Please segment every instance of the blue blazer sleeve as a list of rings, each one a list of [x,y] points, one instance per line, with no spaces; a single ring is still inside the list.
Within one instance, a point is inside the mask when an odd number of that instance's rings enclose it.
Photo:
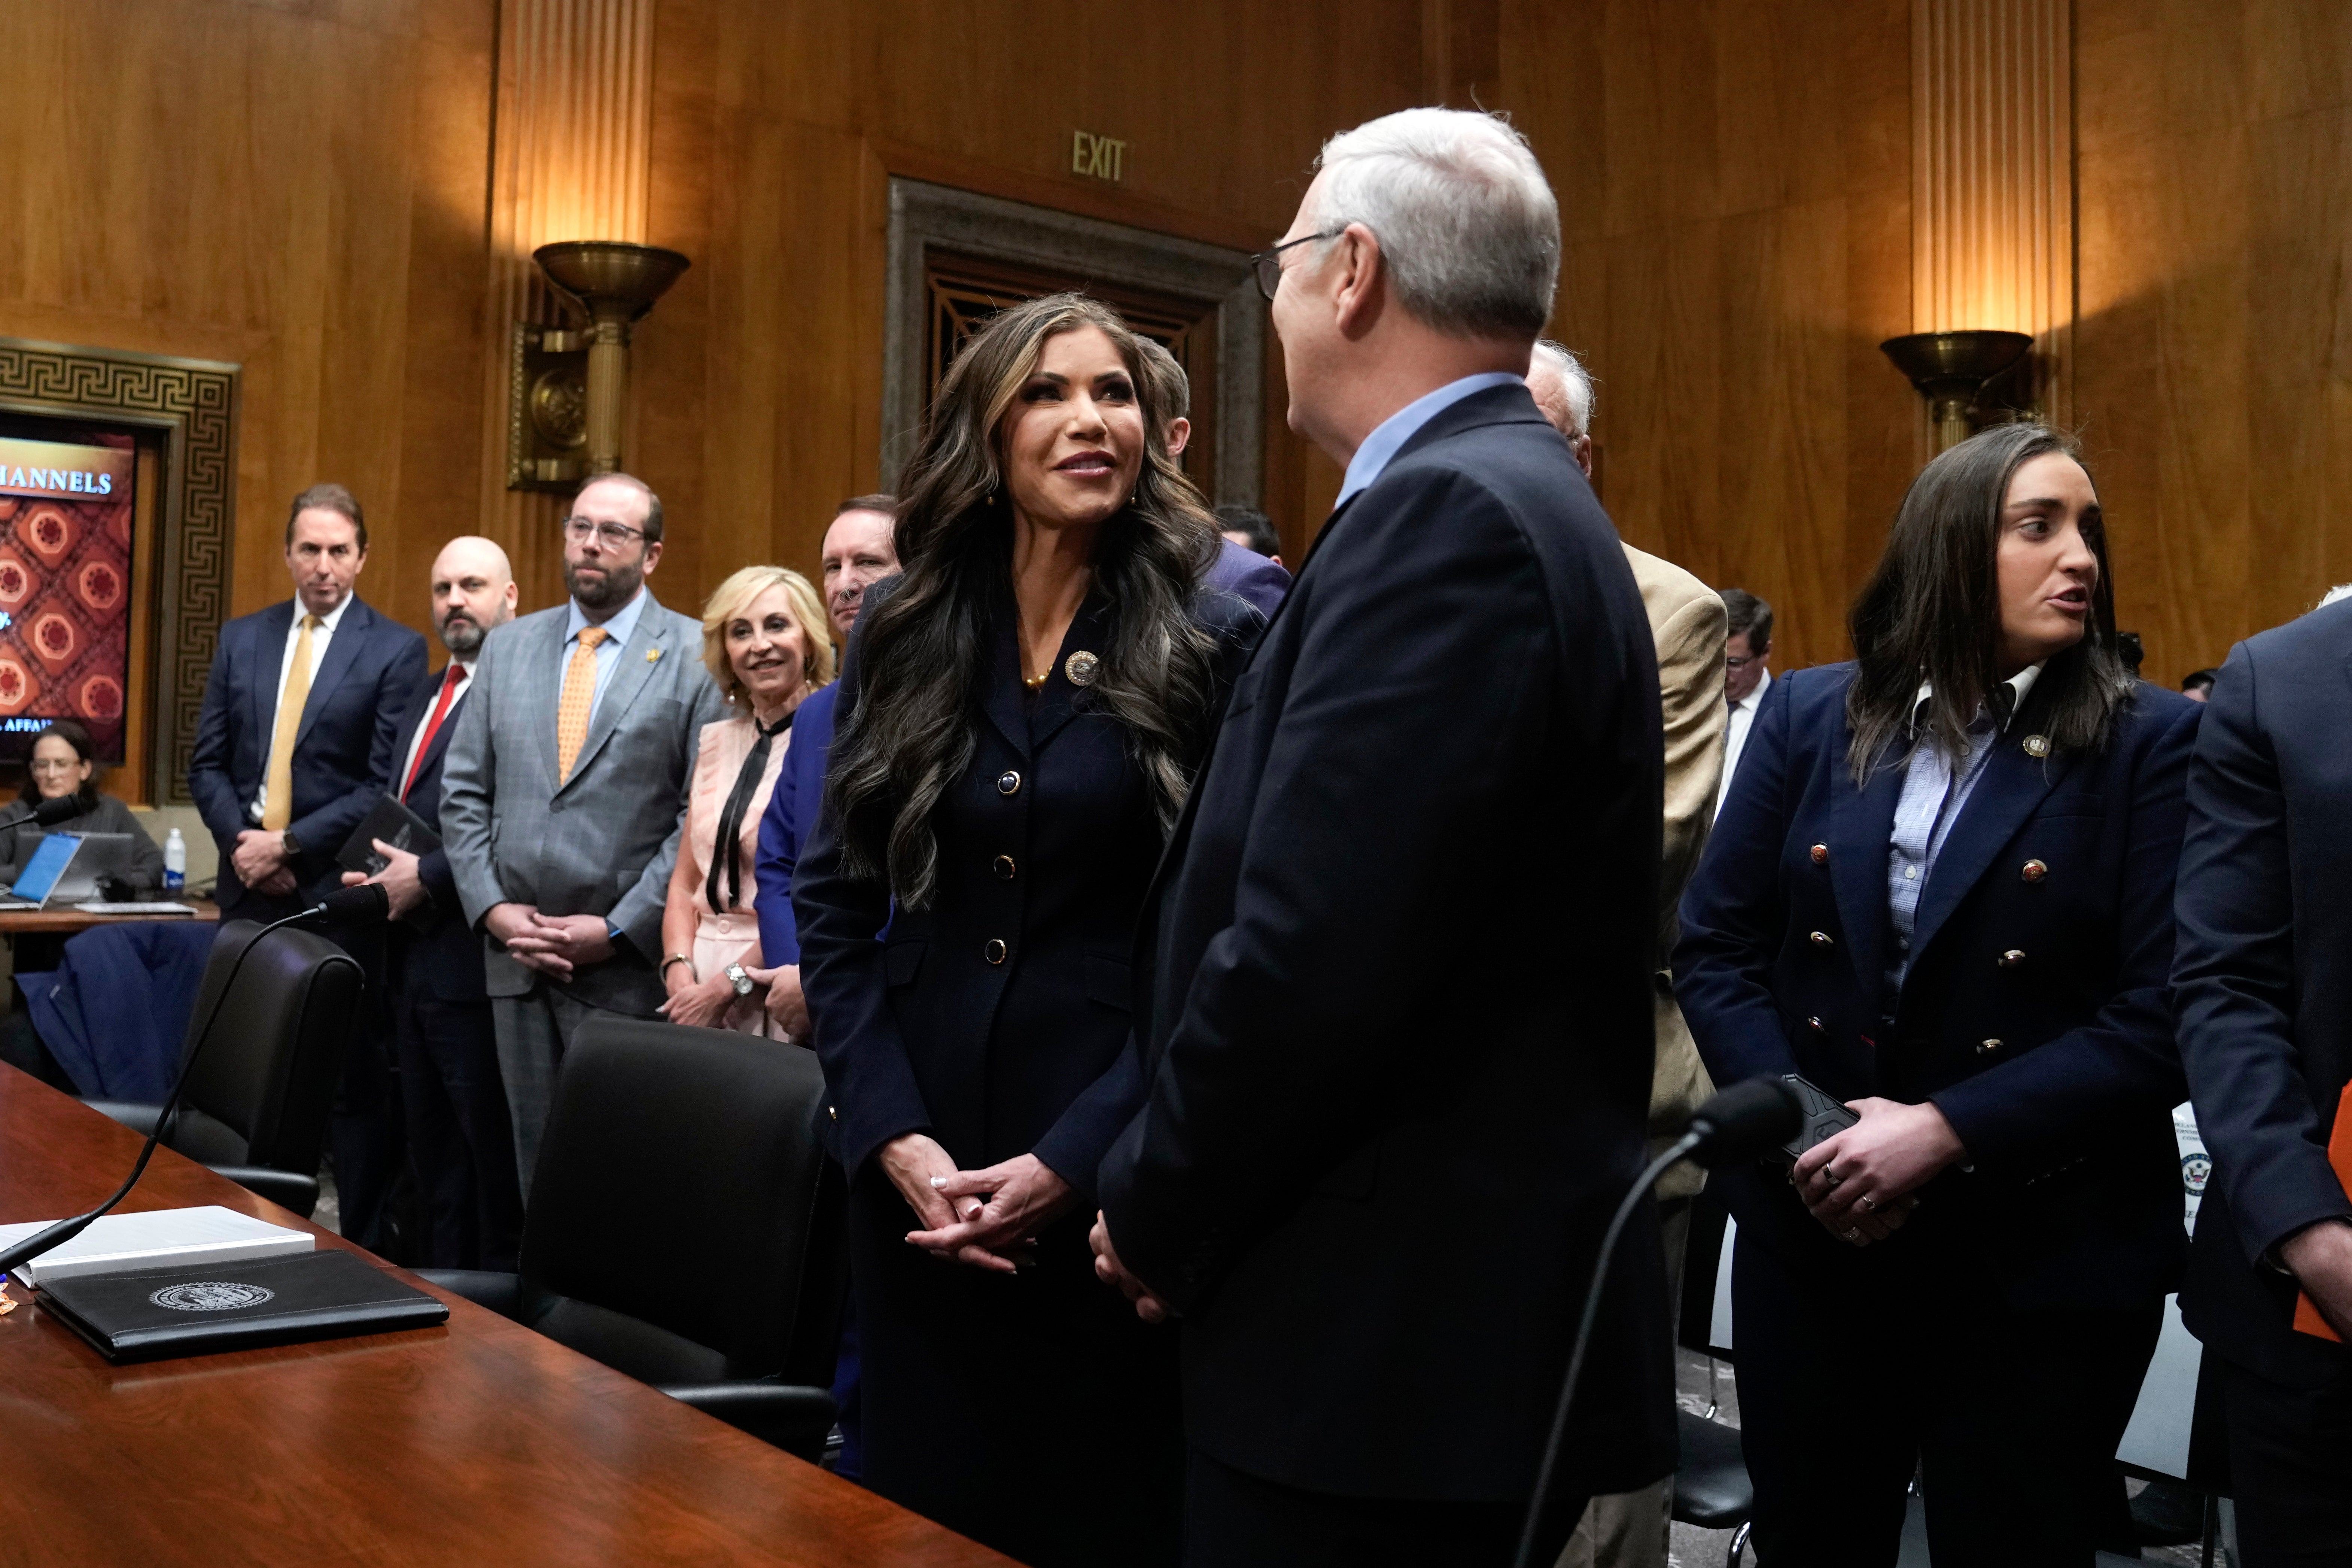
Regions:
[[[2305,1078],[2294,1027],[2294,925],[2287,811],[2278,759],[2260,720],[2260,671],[2242,644],[2231,656],[2211,692],[2188,775],[2186,827],[2176,898],[2179,936],[2172,977],[2179,1044],[2201,1132],[2228,1172],[2221,1185],[2249,1262],[2260,1261],[2294,1233],[2324,1219],[2352,1216],[2352,1205],[2327,1160],[2322,1114]]]
[[[770,966],[799,964],[802,952],[793,906],[793,880],[807,826],[821,801],[824,756],[831,743],[839,684],[820,689],[804,702],[791,731],[792,739],[761,826],[754,864],[756,892],[755,903],[764,963]]]
[[[1789,922],[1779,865],[1791,827],[1789,781],[1792,743],[1791,679],[1776,680],[1756,717],[1728,796],[1713,827],[1699,867],[1681,903],[1681,935],[1673,960],[1677,1000],[1711,1077],[1721,1085],[1760,1075],[1780,1077],[1800,1071],[1772,987],[1772,968]]]
[[[840,1162],[854,1178],[879,1148],[901,1135],[928,1130],[933,1125],[887,998],[885,944],[875,939],[890,916],[890,896],[883,881],[851,876],[844,866],[840,823],[829,806],[821,808],[789,879],[799,940],[802,976],[836,1127]],[[852,726],[857,693],[856,639],[854,633],[835,713],[836,734]]]
[[[2113,939],[2118,961],[2115,993],[2090,1021],[2006,1062],[1931,1095],[1979,1170],[2021,1165],[2036,1171],[2079,1150],[2084,1131],[2132,1107],[2169,1108],[2187,1097],[2166,989],[2174,962],[2174,893],[2182,840],[2188,763],[2199,727],[2200,707],[2192,702],[2175,717],[2143,752],[2130,778],[2111,780],[2108,799],[2128,810],[2129,820]]]
[[[248,825],[233,780],[234,712],[242,693],[234,689],[234,646],[238,635],[238,623],[233,621],[222,628],[204,693],[188,777],[190,793],[202,818],[225,857],[234,850],[237,834]]]

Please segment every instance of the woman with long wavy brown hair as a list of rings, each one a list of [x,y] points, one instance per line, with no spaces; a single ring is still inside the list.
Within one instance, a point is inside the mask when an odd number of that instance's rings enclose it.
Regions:
[[[1156,862],[1230,686],[1263,624],[1255,610],[1202,586],[1218,543],[1213,520],[1167,452],[1168,426],[1130,330],[1099,302],[1066,293],[1013,307],[979,331],[945,377],[900,489],[897,541],[905,573],[862,616],[849,649],[824,809],[794,880],[803,976],[851,1188],[851,1244],[863,1357],[866,1482],[882,1493],[1034,1565],[1174,1563],[1182,1460],[1172,1337],[1142,1323],[1094,1279],[1087,1240],[1097,1163],[1139,1104],[1143,1086],[1129,1038],[1129,951]]]

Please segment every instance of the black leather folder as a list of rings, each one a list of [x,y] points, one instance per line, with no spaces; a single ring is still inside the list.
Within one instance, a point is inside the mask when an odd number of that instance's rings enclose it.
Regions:
[[[111,1362],[137,1362],[432,1326],[446,1321],[446,1304],[408,1286],[347,1250],[323,1249],[289,1257],[73,1278],[43,1289],[38,1299],[42,1309],[74,1329]]]
[[[338,857],[338,865],[366,877],[382,872],[389,862],[373,848],[378,838],[409,853],[422,855],[441,847],[440,837],[413,811],[394,795],[385,793],[346,841]]]

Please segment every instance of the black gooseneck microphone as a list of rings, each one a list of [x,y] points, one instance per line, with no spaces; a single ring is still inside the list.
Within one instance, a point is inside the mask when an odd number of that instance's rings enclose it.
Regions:
[[[1708,1168],[1755,1159],[1795,1136],[1802,1123],[1802,1110],[1793,1091],[1777,1078],[1757,1077],[1717,1091],[1694,1113],[1686,1133],[1646,1168],[1616,1209],[1599,1251],[1547,1446],[1524,1521],[1514,1568],[1533,1568],[1538,1533],[1553,1481],[1573,1399],[1597,1318],[1615,1247],[1639,1200],[1670,1167],[1687,1156]]]
[[[34,804],[19,800],[0,812],[0,828],[24,826],[28,822],[43,827],[48,827],[82,815],[83,805],[78,795],[45,798]]]
[[[308,920],[321,919],[330,922],[367,923],[389,920],[389,897],[381,885],[371,883],[331,891],[313,905],[261,929],[237,953],[184,1063],[126,1180],[110,1198],[88,1212],[58,1221],[0,1253],[0,1276],[73,1238],[124,1199],[141,1179],[189,1080],[193,1068],[211,1037],[212,1026],[247,957],[272,932]]]

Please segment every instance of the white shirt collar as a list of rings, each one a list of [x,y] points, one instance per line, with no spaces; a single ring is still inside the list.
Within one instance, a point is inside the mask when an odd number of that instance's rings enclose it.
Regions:
[[[2031,691],[2044,668],[2044,663],[2038,662],[2026,668],[2002,683],[2010,689],[2012,698],[2007,714],[1999,720],[1998,727],[2003,731],[2022,709]],[[1913,727],[1916,732],[1919,710],[1927,703],[1933,693],[1932,681],[1923,679],[1916,697],[1913,711]]]
[[[346,593],[334,609],[319,617],[323,629],[331,634],[336,629],[341,618],[356,599],[355,590]],[[298,592],[294,604],[293,616],[289,631],[299,629],[307,609]]]
[[[1732,701],[1731,706],[1735,710],[1742,710],[1753,712],[1759,709],[1774,679],[1768,664],[1762,670],[1758,685],[1744,698]]]
[[[1524,377],[1505,372],[1489,372],[1460,378],[1423,395],[1390,416],[1365,438],[1349,462],[1343,485],[1335,500],[1334,510],[1377,480],[1397,452],[1437,414],[1467,397],[1493,386],[1524,383]]]

